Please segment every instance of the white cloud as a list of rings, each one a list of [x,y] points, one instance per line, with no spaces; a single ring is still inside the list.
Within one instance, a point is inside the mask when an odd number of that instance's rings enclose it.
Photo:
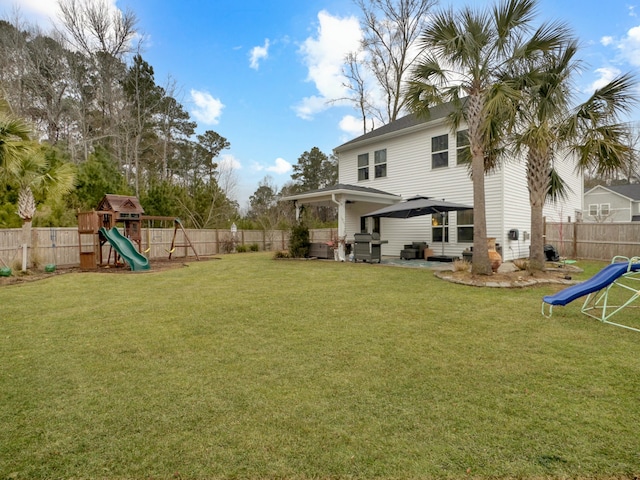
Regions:
[[[4,10],[3,19],[12,22],[17,12],[21,20],[25,20],[30,23],[33,23],[43,28],[47,29],[51,27],[53,23],[57,23],[57,19],[59,11],[57,2],[53,1],[45,2],[41,0],[21,0],[18,2],[15,0],[0,0],[0,10]]]
[[[199,91],[192,89],[190,92],[191,98],[195,106],[192,113],[196,120],[205,124],[214,125],[218,124],[224,105],[220,100],[212,97],[212,95],[207,92]]]
[[[322,112],[330,107],[330,99],[318,96],[304,97],[295,107],[295,109],[297,116],[305,120],[311,120],[315,114]]]
[[[352,115],[346,115],[340,120],[339,125],[340,129],[345,132],[354,137],[364,134],[362,120],[357,118]]]
[[[57,1],[51,0],[0,0],[0,10],[4,10],[5,13],[3,17],[10,17],[7,19],[11,22],[14,10],[17,7],[19,13],[23,20],[36,24],[42,28],[48,29],[54,25],[60,26],[61,23],[59,17],[60,12]],[[119,10],[116,4],[116,0],[108,0],[105,2],[108,11],[113,13]]]
[[[277,158],[275,161],[275,165],[267,167],[266,170],[280,175],[285,174],[292,170],[292,165],[285,160],[281,158]]]
[[[628,6],[629,16],[633,17],[637,17],[638,16],[636,12],[635,11],[635,6]]]
[[[587,93],[591,93],[597,89],[601,88],[613,80],[613,79],[621,74],[621,72],[619,69],[611,67],[603,67],[595,70],[595,72],[599,78],[594,81],[587,89]]]
[[[266,166],[255,161],[251,169],[255,172],[262,172],[266,171],[274,173],[280,175],[288,173],[292,170],[292,165],[287,161],[280,157],[275,160],[273,165]]]
[[[257,70],[259,69],[259,61],[268,58],[268,51],[270,44],[269,39],[265,39],[264,46],[257,46],[252,48],[250,52],[250,68]]]
[[[608,46],[614,42],[614,41],[613,37],[609,36],[605,36],[601,38],[600,43],[604,46]]]
[[[346,53],[358,50],[362,36],[358,19],[354,16],[344,18],[336,17],[323,10],[319,12],[318,17],[319,24],[316,37],[310,37],[305,40],[300,49],[301,54],[308,69],[307,80],[314,83],[319,94],[304,99],[294,107],[299,117],[309,120],[315,114],[328,108],[328,102],[345,97],[347,92],[344,86],[345,80],[342,74],[342,67]]]
[[[628,31],[626,36],[622,39],[618,45],[618,47],[623,57],[632,65],[637,67],[640,66],[640,25],[632,28]]]
[[[222,154],[219,162],[218,163],[220,170],[225,171],[234,170],[238,170],[242,169],[241,162],[231,154]]]

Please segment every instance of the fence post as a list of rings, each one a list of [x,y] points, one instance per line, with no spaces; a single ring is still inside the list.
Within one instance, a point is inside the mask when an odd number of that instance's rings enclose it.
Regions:
[[[574,222],[573,227],[573,258],[576,259],[578,258],[577,248],[578,222]]]

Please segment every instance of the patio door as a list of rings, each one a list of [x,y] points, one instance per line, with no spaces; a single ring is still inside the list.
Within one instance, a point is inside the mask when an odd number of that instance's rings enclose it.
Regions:
[[[448,216],[446,212],[442,213],[432,214],[432,243],[449,243],[449,231]]]

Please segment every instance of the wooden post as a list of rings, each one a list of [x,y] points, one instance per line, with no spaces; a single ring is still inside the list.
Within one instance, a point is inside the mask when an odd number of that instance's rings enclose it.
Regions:
[[[579,222],[574,222],[573,227],[573,241],[572,239],[573,247],[573,258],[576,259],[578,258],[577,247],[578,224],[578,223]]]

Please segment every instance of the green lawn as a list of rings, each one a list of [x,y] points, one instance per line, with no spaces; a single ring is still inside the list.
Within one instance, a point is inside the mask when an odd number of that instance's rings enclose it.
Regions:
[[[0,479],[67,478],[385,478],[633,478],[640,474],[640,333],[605,325],[579,313],[579,303],[556,309],[551,320],[540,316],[541,297],[558,289],[551,286],[519,290],[467,287],[438,280],[427,270],[317,261],[275,261],[267,254],[236,254],[170,271],[120,274],[89,273],[62,275],[38,282],[0,288]],[[629,309],[619,319],[631,323],[639,314]],[[603,264],[587,264],[587,274],[598,270]]]

